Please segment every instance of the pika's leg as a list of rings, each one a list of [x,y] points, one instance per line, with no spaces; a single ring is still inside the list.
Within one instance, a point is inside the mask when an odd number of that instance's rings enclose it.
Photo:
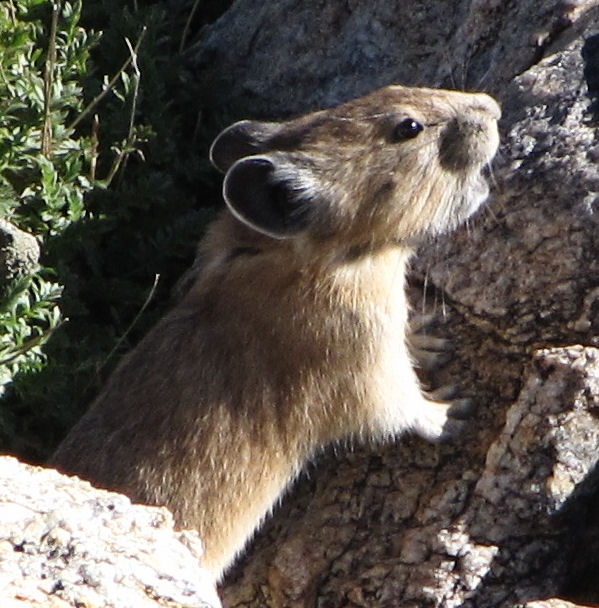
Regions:
[[[467,423],[467,419],[472,415],[474,409],[472,400],[467,398],[447,402],[429,399],[421,395],[418,414],[412,421],[412,429],[418,434],[431,441],[442,441],[460,435]],[[438,394],[434,393],[431,397]]]
[[[401,349],[393,361],[394,365],[385,366],[387,372],[383,377],[381,389],[386,398],[378,403],[371,411],[373,430],[378,429],[385,437],[391,433],[398,434],[407,431],[412,431],[429,440],[441,440],[454,436],[462,431],[465,425],[465,419],[473,412],[472,402],[467,399],[457,399],[449,402],[445,399],[452,399],[453,393],[445,389],[428,394],[422,390],[407,349]]]
[[[473,404],[471,399],[465,398],[458,398],[458,388],[452,384],[420,395],[418,411],[413,420],[413,430],[422,436],[430,440],[442,440],[456,436],[463,430],[466,424],[465,420],[473,414]],[[428,376],[441,368],[450,360],[453,349],[451,342],[443,338],[439,338],[427,333],[435,320],[435,316],[422,315],[411,322],[408,343],[410,355],[417,370],[421,370]]]

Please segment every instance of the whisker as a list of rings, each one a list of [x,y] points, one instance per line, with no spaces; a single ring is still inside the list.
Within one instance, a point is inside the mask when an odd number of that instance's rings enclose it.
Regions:
[[[483,208],[485,213],[492,218],[492,220],[496,223],[494,224],[499,224],[498,218],[495,212],[492,207],[492,205],[485,205]]]
[[[497,45],[492,49],[488,62],[488,66],[481,76],[478,80],[475,86],[475,90],[482,91],[484,83],[486,82],[491,72],[491,68],[496,65],[496,58],[500,47]]]
[[[424,315],[426,311],[426,299],[428,286],[429,274],[429,268],[428,264],[424,274],[424,275],[422,291],[422,314]]]

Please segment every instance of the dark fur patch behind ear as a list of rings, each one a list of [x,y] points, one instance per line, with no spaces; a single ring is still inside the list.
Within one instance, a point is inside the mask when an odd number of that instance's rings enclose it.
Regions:
[[[236,123],[227,128],[219,134],[212,144],[210,151],[210,159],[213,165],[222,172],[226,172],[234,163],[242,158],[262,153],[268,151],[268,142],[280,129],[279,123],[271,122],[262,122],[245,120]]]
[[[276,238],[286,238],[297,234],[309,226],[312,203],[309,199],[301,198],[293,190],[288,183],[276,180],[274,175],[275,165],[269,158],[254,156],[237,161],[227,173],[223,187],[223,192],[226,203],[237,218],[258,231]]]

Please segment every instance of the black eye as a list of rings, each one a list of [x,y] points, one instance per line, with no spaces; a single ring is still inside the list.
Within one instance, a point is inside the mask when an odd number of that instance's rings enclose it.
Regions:
[[[422,124],[411,118],[406,118],[397,124],[394,129],[392,138],[394,142],[399,142],[417,137],[418,135],[424,128]]]

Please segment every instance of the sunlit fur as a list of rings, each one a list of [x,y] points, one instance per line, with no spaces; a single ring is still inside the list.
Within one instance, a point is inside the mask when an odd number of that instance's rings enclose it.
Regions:
[[[274,179],[288,184],[311,208],[311,225],[288,238],[275,238],[245,225],[226,209],[210,229],[201,246],[198,274],[188,294],[120,364],[95,402],[60,447],[52,463],[104,487],[122,491],[137,502],[169,506],[179,527],[198,529],[205,544],[205,565],[218,579],[306,462],[324,445],[347,438],[380,440],[411,429],[432,440],[441,436],[447,421],[447,405],[427,400],[420,391],[405,344],[407,306],[403,286],[404,265],[423,236],[449,229],[466,219],[486,197],[479,173],[496,151],[498,107],[487,95],[391,86],[341,106],[283,123],[245,123],[216,140],[212,160],[226,173],[244,156],[267,157],[275,166]],[[397,142],[391,138],[396,121],[409,116],[425,127],[415,138]],[[233,148],[240,131],[251,140],[239,143],[239,158]]]

